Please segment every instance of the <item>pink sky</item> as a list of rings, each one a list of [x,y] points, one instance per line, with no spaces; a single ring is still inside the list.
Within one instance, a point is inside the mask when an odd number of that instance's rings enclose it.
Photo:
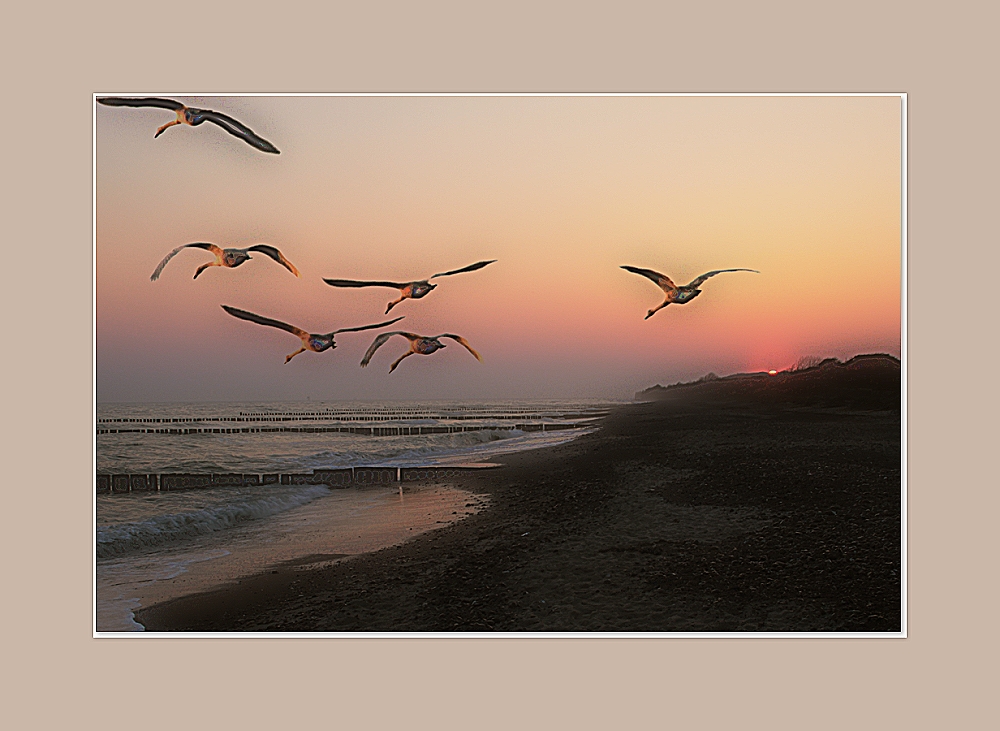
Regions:
[[[264,155],[210,124],[172,127],[154,141],[155,128],[172,118],[164,110],[97,107],[97,385],[99,401],[273,400],[567,397],[627,398],[643,387],[717,373],[786,368],[805,355],[848,357],[863,352],[900,353],[900,99],[884,97],[176,97],[183,102],[229,113],[278,146],[281,155]],[[392,329],[464,335],[484,357],[481,364],[457,344],[429,357],[411,356],[391,375],[387,368],[409,345],[400,337],[389,341],[363,370],[357,365],[376,333],[343,333],[334,351],[301,354],[285,366],[284,357],[300,347],[294,335],[232,318],[219,307],[226,303],[317,332],[380,321],[395,289],[333,289],[322,277],[408,281],[484,259],[499,260],[479,271],[436,280],[440,286],[424,299],[403,301],[390,316],[407,316]],[[154,283],[148,277],[167,251],[194,240],[241,247],[263,242],[277,246],[303,273],[300,280],[262,255],[236,269],[212,268],[193,281],[195,267],[213,258],[205,251],[182,250]],[[642,319],[663,297],[653,283],[619,268],[623,263],[662,271],[681,284],[711,269],[745,267],[762,272],[722,274],[707,281],[698,299]]]

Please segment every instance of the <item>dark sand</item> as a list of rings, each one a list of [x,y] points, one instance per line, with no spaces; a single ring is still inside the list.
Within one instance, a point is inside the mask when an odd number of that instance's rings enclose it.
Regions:
[[[901,628],[901,456],[898,361],[872,359],[798,373],[730,379],[657,390],[658,401],[627,406],[609,415],[600,431],[563,446],[507,456],[503,468],[464,477],[469,490],[490,495],[491,508],[398,546],[319,568],[297,567],[293,562],[217,591],[183,597],[140,611],[136,617],[149,631],[502,632],[815,632],[899,632]]]

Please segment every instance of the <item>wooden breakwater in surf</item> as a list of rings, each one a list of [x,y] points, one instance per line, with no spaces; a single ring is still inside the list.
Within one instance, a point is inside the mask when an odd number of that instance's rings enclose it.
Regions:
[[[591,425],[584,423],[529,423],[508,425],[447,425],[409,426],[309,426],[251,427],[149,427],[98,427],[97,434],[126,434],[130,433],[184,435],[209,433],[214,434],[268,433],[346,433],[370,436],[401,436],[435,434],[444,434],[481,431],[507,431],[540,432],[582,428]]]
[[[97,473],[95,484],[97,494],[122,494],[136,492],[156,492],[225,487],[322,485],[333,488],[338,488],[453,479],[477,470],[490,468],[495,465],[484,464],[473,466],[392,467],[375,466],[338,469],[317,469],[310,473],[190,473],[122,474]]]

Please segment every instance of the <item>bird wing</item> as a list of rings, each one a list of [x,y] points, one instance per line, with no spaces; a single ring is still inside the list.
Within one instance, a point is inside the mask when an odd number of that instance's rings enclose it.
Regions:
[[[215,124],[231,134],[243,140],[255,148],[268,153],[279,154],[279,150],[271,143],[253,132],[250,128],[229,116],[222,113],[210,110],[200,110],[204,119]]]
[[[622,264],[621,268],[648,278],[659,286],[666,285],[671,288],[677,287],[670,278],[663,274],[650,269],[639,268]]]
[[[180,246],[168,253],[156,268],[151,276],[151,281],[156,281],[159,277],[161,272],[170,259],[183,249],[191,247],[205,249],[213,253],[220,261],[223,254],[223,249],[214,244],[202,242],[196,242]]]
[[[151,107],[162,108],[176,111],[186,107],[181,103],[173,100],[162,98],[134,98],[107,97],[96,99],[100,104],[111,106],[146,107]]]
[[[756,270],[736,268],[734,269],[713,270],[702,275],[693,280],[688,285],[684,285],[688,288],[696,288],[706,281],[709,278],[718,274],[727,272],[746,271],[757,273],[760,272]]]
[[[334,335],[338,333],[344,332],[361,331],[370,329],[374,329],[390,325],[404,318],[404,315],[391,320],[376,324],[347,328],[342,328],[331,332],[329,335]]]
[[[266,255],[282,265],[298,277],[301,275],[293,264],[284,257],[278,249],[272,246],[264,244],[259,244],[254,246],[249,247],[246,251],[257,251]]]
[[[488,260],[486,261],[481,261],[471,265],[458,269],[442,273],[435,274],[428,278],[428,280],[437,277],[445,276],[477,270],[497,261],[498,260]]]
[[[341,279],[330,279],[324,278],[323,281],[332,286],[339,287],[351,287],[355,288],[373,286],[389,287],[398,289],[402,289],[406,287],[408,283],[400,283],[385,281],[364,281]]]
[[[465,347],[471,353],[482,363],[482,358],[480,354],[470,346],[468,342],[462,337],[458,335],[450,334],[446,334],[437,335],[436,338],[446,337],[454,340]]]
[[[232,316],[259,324],[278,328],[294,334],[300,337],[309,337],[308,333],[294,326],[249,312],[225,305],[221,305],[223,309]]]
[[[394,331],[383,333],[376,337],[370,346],[365,355],[360,363],[361,367],[366,367],[370,361],[371,358],[378,348],[382,346],[388,339],[394,335],[401,335],[408,338],[411,342],[416,339],[419,339],[420,336],[411,333],[400,331]]]

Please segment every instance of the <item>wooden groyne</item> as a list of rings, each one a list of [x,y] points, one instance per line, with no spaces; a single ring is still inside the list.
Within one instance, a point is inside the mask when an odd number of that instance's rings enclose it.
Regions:
[[[520,430],[526,432],[549,431],[582,428],[590,424],[566,423],[535,423],[531,424],[499,425],[471,425],[397,426],[347,426],[271,427],[175,427],[97,428],[97,434],[121,434],[128,433],[185,435],[190,434],[293,433],[346,433],[370,436],[399,436],[455,433],[491,430],[503,431]],[[117,421],[143,421],[122,419]],[[160,420],[152,419],[148,422],[156,422]]]
[[[475,411],[464,409],[431,411],[415,409],[380,409],[359,411],[345,410],[335,410],[323,412],[241,412],[236,416],[164,417],[108,417],[96,419],[100,423],[254,422],[323,421],[344,422],[385,422],[407,420],[480,420],[485,421],[502,420],[535,421],[546,419],[569,421],[598,418],[608,414],[607,408],[565,413],[534,409],[518,409]]]
[[[176,417],[170,418],[144,417],[98,418],[97,423],[168,423],[225,422],[269,422],[314,421],[373,422],[399,421],[403,419],[468,420],[522,420],[533,417],[532,413],[492,414],[491,415],[454,413],[445,415],[403,414],[395,413],[354,415],[307,413],[243,414],[235,417]],[[574,420],[598,418],[607,414],[605,411],[554,415],[548,418],[570,421]]]
[[[173,473],[151,474],[118,474],[96,473],[96,493],[101,494],[115,494],[137,492],[173,491],[226,486],[230,487],[320,485],[339,488],[358,486],[425,481],[434,481],[458,477],[487,467],[450,466],[424,467],[386,467],[373,466],[341,469],[317,469],[310,473]]]

